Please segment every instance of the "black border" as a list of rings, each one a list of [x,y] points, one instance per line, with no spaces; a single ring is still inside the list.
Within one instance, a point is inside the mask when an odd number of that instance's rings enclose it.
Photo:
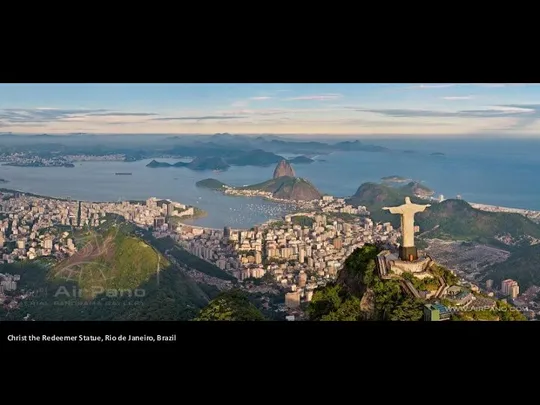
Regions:
[[[200,27],[198,31],[157,38],[148,29],[119,39],[100,29],[91,31],[92,40],[68,47],[44,47],[13,43],[3,59],[0,82],[10,83],[461,83],[517,83],[540,82],[540,75],[533,52],[523,36],[513,42],[508,36],[504,44],[486,34],[481,39],[461,31],[460,23],[456,21],[456,29],[432,31],[426,30],[412,22],[405,30],[388,22],[376,27],[370,33],[360,32],[358,24],[350,27],[353,32],[336,32],[330,28],[319,32],[311,27],[299,38],[297,33],[292,35],[282,31],[284,27],[274,25],[270,28],[261,25],[255,34],[246,29],[235,37],[230,29],[215,28],[217,33],[211,34],[212,42],[204,41],[206,27]],[[420,35],[410,38],[413,29],[420,30]],[[348,23],[338,23],[341,28]]]
[[[503,352],[507,349],[517,350],[527,348],[531,339],[540,334],[540,323],[536,322],[197,322],[193,321],[187,322],[5,322],[0,322],[0,346],[2,350],[6,349],[15,351],[36,349],[59,350],[66,348],[107,350],[142,349],[204,353],[265,351],[276,353],[284,349],[309,353],[320,353],[356,349],[368,352],[373,348],[398,353],[409,350],[419,350],[423,347],[432,349],[450,347],[454,350],[461,347],[469,351]],[[176,335],[176,342],[78,342],[8,341],[8,335],[49,335],[84,335],[103,336],[107,335]]]
[[[95,18],[89,9],[72,18],[65,18],[63,14],[36,13],[35,21],[24,9],[25,21],[21,23],[13,11],[5,22],[5,33],[9,38],[3,50],[0,82],[309,82],[474,82],[478,83],[495,82],[515,83],[540,82],[536,61],[534,23],[524,12],[516,18],[517,30],[513,30],[511,11],[504,8],[504,18],[475,14],[470,7],[445,7],[444,14],[384,3],[381,9],[372,8],[373,4],[363,4],[361,8],[348,7],[311,9],[300,8],[301,13],[295,13],[294,7],[272,6],[252,12],[221,10],[214,5],[197,10],[193,4],[182,5],[182,13],[156,7],[159,14],[153,15],[150,7],[142,8],[143,16],[136,18],[134,12],[117,14],[111,9],[98,9]],[[17,35],[22,30],[30,35]]]
[[[144,30],[145,42],[131,36],[121,41],[94,36],[93,47],[80,42],[74,47],[55,49],[13,44],[6,54],[0,73],[0,83],[177,83],[333,83],[392,82],[401,83],[504,82],[513,83],[540,82],[540,73],[534,60],[534,52],[519,50],[527,46],[522,37],[516,43],[510,40],[512,52],[498,41],[481,41],[472,37],[462,39],[452,30],[452,46],[442,42],[441,33],[426,30],[416,39],[406,38],[407,32],[386,32],[391,27],[383,24],[368,35],[360,32],[343,34],[333,39],[325,29],[324,41],[313,39],[313,29],[302,39],[273,35],[273,41],[261,41],[260,37],[246,39],[249,33],[235,39],[219,34],[219,44],[212,46],[196,43],[197,32],[187,36],[180,33],[168,42],[153,38]],[[280,353],[284,364],[294,353],[317,357],[323,353],[370,354],[370,348],[394,356],[396,361],[405,352],[428,347],[430,359],[436,357],[438,348],[444,353],[453,353],[460,348],[475,352],[479,357],[495,356],[508,350],[515,356],[517,351],[529,348],[538,332],[539,324],[535,322],[386,322],[352,322],[348,323],[310,322],[215,323],[192,322],[72,322],[0,322],[0,351],[59,350],[65,348],[109,350],[159,350],[203,353],[261,351]],[[178,340],[173,343],[72,343],[8,342],[6,337],[10,335],[96,335],[113,334],[163,335],[176,334]]]

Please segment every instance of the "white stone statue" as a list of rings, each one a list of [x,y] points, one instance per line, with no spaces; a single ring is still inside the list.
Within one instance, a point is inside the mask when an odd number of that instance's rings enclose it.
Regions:
[[[430,204],[422,205],[411,203],[410,197],[405,197],[405,204],[395,207],[385,207],[381,208],[388,211],[393,214],[401,214],[401,220],[402,247],[414,247],[414,214],[425,211],[425,209],[431,206]]]

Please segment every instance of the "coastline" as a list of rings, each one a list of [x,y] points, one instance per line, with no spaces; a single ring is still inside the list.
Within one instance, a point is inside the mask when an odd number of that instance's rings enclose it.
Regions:
[[[298,201],[287,200],[277,199],[269,196],[263,195],[249,195],[235,194],[227,193],[223,191],[219,190],[214,190],[220,192],[224,195],[232,197],[245,198],[259,198],[265,201],[286,205],[298,205]]]
[[[472,207],[479,210],[487,212],[499,212],[516,213],[526,217],[532,221],[540,223],[540,211],[521,208],[508,207],[465,201]],[[245,198],[259,198],[265,201],[276,203],[292,208],[291,213],[305,207],[301,207],[302,202],[287,200],[276,199],[269,196],[259,195],[248,195],[234,194],[226,193],[224,190],[214,189],[211,191],[219,192],[224,195],[232,197]],[[17,193],[26,195],[32,197],[58,200],[59,201],[69,201],[66,197],[40,195],[31,192],[20,190],[0,187],[0,193]],[[192,206],[198,210],[198,213],[191,217],[184,219],[189,220],[195,220],[209,216],[208,212],[197,207]],[[88,203],[116,203],[120,201],[108,200],[97,200],[73,199],[70,201],[78,201]],[[427,201],[436,202],[440,201],[433,197],[423,196],[416,196]],[[215,228],[200,226],[186,223],[187,226],[194,226],[206,229],[217,229]],[[143,203],[143,200],[129,200],[130,203]],[[267,221],[273,221],[278,219],[270,219]],[[346,197],[336,197],[339,198],[348,198]]]
[[[524,216],[531,220],[536,222],[540,222],[540,211],[531,210],[519,208],[515,208],[498,206],[486,204],[468,202],[472,207],[483,211],[490,212],[497,212],[516,213]]]
[[[117,201],[109,200],[105,201],[83,200],[75,199],[69,200],[63,197],[48,196],[40,195],[29,192],[13,189],[0,188],[0,193],[6,193],[13,194],[17,193],[25,195],[30,197],[47,199],[68,202],[78,202],[94,204],[114,204],[122,201]],[[196,220],[208,216],[208,212],[197,207],[190,206],[194,208],[195,214],[192,216],[187,217],[183,217],[190,220]],[[144,204],[146,200],[125,200],[131,204]]]
[[[296,209],[301,204],[305,203],[308,204],[308,201],[302,201],[282,199],[275,198],[267,194],[270,193],[262,192],[265,194],[239,194],[227,192],[229,190],[242,192],[243,191],[249,191],[236,188],[237,187],[228,186],[225,188],[217,188],[203,187],[197,186],[197,187],[221,193],[221,194],[229,197],[252,198],[259,198],[265,201],[271,202],[284,205],[293,205]],[[248,190],[251,191],[258,191],[256,190]]]

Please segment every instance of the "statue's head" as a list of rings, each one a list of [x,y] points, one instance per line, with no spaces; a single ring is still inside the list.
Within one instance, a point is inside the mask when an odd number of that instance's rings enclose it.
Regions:
[[[411,202],[410,197],[406,196],[408,197],[405,197],[405,203],[407,204],[411,204]]]

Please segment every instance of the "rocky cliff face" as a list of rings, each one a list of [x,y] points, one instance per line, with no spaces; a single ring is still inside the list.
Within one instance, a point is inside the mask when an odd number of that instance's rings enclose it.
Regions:
[[[310,201],[322,198],[322,194],[309,182],[303,179],[298,178],[286,177],[286,181],[281,184],[278,189],[273,192],[273,196],[276,198],[289,200],[304,201]]]
[[[273,178],[275,179],[279,177],[285,177],[283,176],[292,177],[296,177],[293,169],[290,164],[287,160],[281,160],[276,167],[274,171]]]

